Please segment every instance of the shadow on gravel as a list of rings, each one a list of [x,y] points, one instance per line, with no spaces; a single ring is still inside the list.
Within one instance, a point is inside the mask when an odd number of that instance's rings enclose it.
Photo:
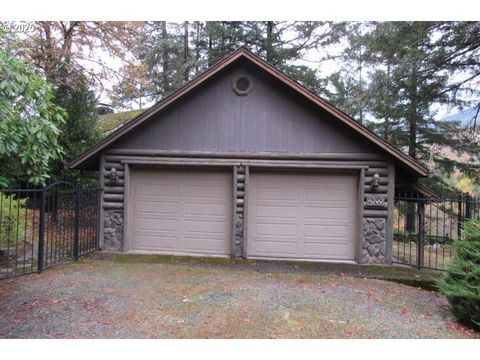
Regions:
[[[122,263],[126,264],[131,263],[150,263],[183,264],[193,266],[206,267],[223,266],[237,270],[254,271],[268,273],[283,273],[287,272],[295,274],[308,273],[315,273],[323,275],[333,274],[334,275],[346,275],[354,277],[377,279],[391,281],[431,291],[437,291],[435,284],[435,280],[442,276],[443,272],[426,269],[418,269],[402,266],[364,265],[349,263],[306,262],[269,260],[237,259],[206,257],[173,256],[165,255],[124,254],[104,252],[97,252],[84,257],[85,261],[106,261]]]

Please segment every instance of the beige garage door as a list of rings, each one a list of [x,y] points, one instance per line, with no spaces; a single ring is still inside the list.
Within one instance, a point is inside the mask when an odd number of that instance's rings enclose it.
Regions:
[[[191,170],[149,170],[133,169],[131,178],[130,217],[131,230],[130,235],[130,251],[152,251],[166,254],[217,255],[229,255],[231,251],[232,177],[231,172],[225,171]]]
[[[258,172],[252,171],[250,175],[248,203],[248,230],[247,253],[249,257],[260,257],[302,259],[335,260],[354,260],[357,193],[356,176],[348,174],[343,174]]]

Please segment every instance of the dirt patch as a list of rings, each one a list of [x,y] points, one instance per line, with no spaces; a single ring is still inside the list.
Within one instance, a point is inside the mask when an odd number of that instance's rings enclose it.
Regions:
[[[292,263],[223,260],[206,261],[199,259],[163,257],[121,257],[105,254],[49,270],[39,275],[34,274],[0,282],[0,337],[7,338],[297,338],[478,338],[479,334],[468,330],[456,324],[446,299],[438,293],[384,280],[372,279],[364,266],[348,273],[343,266],[333,272],[319,265],[300,265]],[[404,274],[405,269],[395,270]]]

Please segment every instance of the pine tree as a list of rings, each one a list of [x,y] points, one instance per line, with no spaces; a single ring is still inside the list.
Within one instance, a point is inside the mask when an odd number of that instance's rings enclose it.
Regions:
[[[465,224],[462,239],[453,243],[453,247],[456,253],[455,261],[448,268],[444,277],[437,282],[437,285],[443,294],[445,294],[453,307],[453,313],[460,322],[480,330],[480,220],[470,220]]]
[[[55,90],[54,103],[65,110],[65,122],[59,127],[62,134],[59,138],[59,145],[64,149],[64,156],[62,160],[55,163],[51,171],[58,176],[66,171],[66,165],[76,156],[99,140],[101,136],[101,133],[98,124],[97,101],[94,92],[90,90],[84,75],[76,74],[75,86],[61,85]],[[73,78],[72,73],[68,78]]]
[[[282,22],[268,21],[264,22],[227,21],[185,23],[147,22],[141,39],[133,52],[137,61],[133,64],[127,64],[122,70],[122,81],[115,85],[110,95],[116,104],[125,106],[132,100],[144,97],[148,100],[158,100],[243,45],[249,47],[252,51],[315,91],[320,91],[322,87],[317,75],[316,69],[298,63],[306,51],[318,48],[333,41],[335,25],[330,23],[308,22]]]

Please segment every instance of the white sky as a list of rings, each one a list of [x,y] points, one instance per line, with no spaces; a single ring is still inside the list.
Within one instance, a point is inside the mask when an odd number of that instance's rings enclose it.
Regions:
[[[480,2],[469,0],[457,0],[453,3],[446,0],[403,0],[399,2],[380,0],[337,0],[333,2],[302,0],[288,1],[278,0],[273,3],[268,1],[246,0],[239,2],[227,2],[223,0],[186,0],[166,1],[138,0],[134,2],[123,0],[112,1],[83,0],[79,2],[68,2],[57,0],[24,0],[20,2],[7,2],[1,5],[0,21],[27,20],[63,20],[67,19],[86,20],[163,20],[175,22],[201,20],[248,20],[252,21],[267,20],[332,20],[336,21],[395,20],[480,20]],[[333,60],[319,64],[319,70],[324,77],[338,68]],[[106,54],[101,54],[101,58],[108,62],[109,66],[118,69],[121,65],[121,60],[111,58]],[[314,52],[310,52],[306,55],[304,63],[311,67],[316,65],[311,62],[319,56]],[[101,101],[108,102],[105,89],[99,97]],[[106,89],[110,88],[114,81],[107,81],[103,84]],[[449,112],[441,109],[441,113]]]

